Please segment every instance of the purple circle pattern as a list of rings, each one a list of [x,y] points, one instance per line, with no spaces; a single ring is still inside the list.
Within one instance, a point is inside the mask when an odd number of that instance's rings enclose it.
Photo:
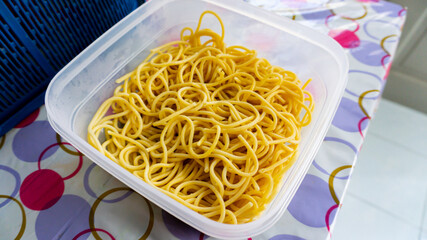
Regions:
[[[376,37],[369,32],[368,29],[369,24],[373,22],[378,22],[384,25],[384,27],[387,26],[392,26],[399,30],[400,26],[391,22],[378,19],[373,19],[368,21],[363,25],[363,28],[366,34],[373,39],[380,41],[381,39]],[[388,41],[392,42],[396,42],[398,40],[392,39],[388,39]]]
[[[380,66],[382,65],[381,61],[382,57],[386,55],[384,51],[378,43],[364,40],[361,40],[359,46],[355,48],[351,48],[350,51],[353,57],[357,59],[358,61],[367,65],[374,66]]]
[[[356,154],[357,154],[357,150],[355,146],[349,142],[339,138],[333,137],[325,137],[324,140],[324,142],[329,141],[341,143],[347,146]],[[316,162],[316,159],[314,159],[313,164],[314,168],[315,167],[321,172],[327,175],[328,175],[332,174],[330,173]],[[335,179],[339,179],[344,180],[349,178],[351,176],[349,175],[345,176],[343,176],[341,177],[335,176]]]
[[[325,169],[319,165],[316,161],[315,159],[313,162],[313,166],[315,167],[321,172],[327,175],[330,175],[330,173]],[[336,179],[339,179],[344,180],[349,179],[350,176],[348,174],[347,176],[339,177],[335,176]]]
[[[165,224],[165,225],[169,231],[171,233],[176,237],[179,239],[184,240],[199,240],[202,233],[181,221],[168,213],[166,211],[162,210],[162,217]],[[203,240],[205,237],[205,235],[203,235]]]
[[[31,124],[19,130],[15,136],[13,140],[12,147],[14,153],[16,157],[23,161],[28,162],[37,162],[40,155],[45,148],[51,144],[56,142],[56,133],[51,127],[48,121],[36,121]],[[59,146],[57,146],[53,148],[52,147],[53,151],[49,151],[44,155],[42,160],[47,158],[56,152]]]
[[[366,71],[356,70],[349,70],[349,76],[352,73],[358,73],[367,75],[372,77],[376,79],[381,84],[382,84],[382,80],[376,75],[372,73]],[[360,95],[353,92],[347,88],[344,90],[351,95],[357,97],[361,96]],[[380,96],[379,94],[373,97],[369,97],[365,96],[364,99],[376,99]]]
[[[333,125],[338,128],[348,132],[359,132],[358,124],[361,119],[365,117],[365,116],[360,107],[357,103],[347,98],[343,97],[339,105],[338,109],[334,118],[332,122]],[[363,121],[361,125],[361,130],[363,130],[367,127],[368,123],[367,121]]]
[[[307,174],[303,180],[302,183],[297,191],[288,208],[288,210],[292,216],[300,222],[308,226],[317,228],[326,227],[325,217],[328,210],[331,206],[336,205],[329,191],[329,186],[327,182],[316,176],[309,174]]]
[[[306,239],[297,236],[285,234],[280,234],[282,235],[277,235],[269,239],[270,240],[304,240]]]
[[[93,168],[97,166],[95,163],[92,163],[87,169],[84,176],[84,187],[87,193],[91,196],[95,198],[99,198],[98,197],[95,192],[94,192],[90,186],[89,181],[89,177],[91,172]],[[121,196],[117,198],[113,199],[102,199],[102,202],[111,203],[119,202],[119,201],[123,200],[132,194],[133,192],[134,191],[130,190],[126,192]]]
[[[357,149],[354,145],[349,142],[339,138],[333,137],[326,137],[325,136],[324,141],[332,141],[341,143],[347,146],[352,149],[352,150],[356,155],[358,151]]]
[[[83,230],[89,228],[89,218],[90,206],[87,201],[80,197],[75,195],[63,195],[62,197],[55,205],[48,209],[40,212],[37,217],[35,224],[35,231],[38,239],[72,239]],[[79,237],[79,240],[88,238],[88,235]]]
[[[19,190],[20,185],[21,181],[19,173],[13,169],[7,166],[1,165],[0,166],[0,170],[3,170],[10,173],[15,179],[15,183],[16,183],[13,191],[10,195],[11,197],[15,197]],[[0,204],[0,208],[4,206],[10,202],[12,200],[8,198],[1,202]]]
[[[328,9],[321,9],[323,10],[318,10],[310,12],[311,11],[308,11],[301,13],[301,15],[304,19],[311,20],[323,20],[332,14],[330,10]]]
[[[385,13],[387,16],[392,17],[394,18],[399,17],[399,13],[402,9],[403,7],[397,4],[391,4],[385,1],[380,1],[374,4],[371,4],[372,9],[373,9],[378,13]]]

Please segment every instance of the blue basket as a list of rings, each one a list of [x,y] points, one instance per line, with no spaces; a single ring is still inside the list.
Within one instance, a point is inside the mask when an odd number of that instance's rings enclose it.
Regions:
[[[142,0],[76,0],[72,1],[66,0],[1,0],[0,5],[0,136],[4,134],[32,112],[43,104],[45,89],[54,75],[73,58],[91,43],[117,22],[134,10]]]

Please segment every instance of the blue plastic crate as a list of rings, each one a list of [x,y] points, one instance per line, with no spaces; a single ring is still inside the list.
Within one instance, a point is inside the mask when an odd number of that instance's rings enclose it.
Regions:
[[[51,79],[58,71],[99,36],[132,11],[140,4],[144,2],[140,0],[57,0],[53,1],[47,0],[1,0],[0,5],[0,136],[4,134],[32,112],[43,104],[45,90]]]

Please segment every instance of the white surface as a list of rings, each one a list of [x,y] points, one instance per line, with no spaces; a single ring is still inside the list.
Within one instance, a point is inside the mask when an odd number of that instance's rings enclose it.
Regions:
[[[392,143],[399,145],[398,147],[407,148],[408,152],[413,152],[413,153],[424,157],[424,162],[427,163],[427,115],[387,100],[382,99],[369,129],[368,136],[370,135],[378,136],[384,138]]]
[[[393,64],[383,94],[384,98],[386,98],[422,112],[427,113],[427,99],[426,95],[427,89],[427,83],[420,78],[412,75],[409,71],[400,69],[398,64]],[[425,62],[427,61],[427,60],[419,60]]]
[[[421,240],[427,240],[427,195],[426,193],[425,200],[423,210],[423,218],[421,226],[420,239]]]
[[[427,239],[427,115],[420,113],[387,100],[382,99],[374,119],[369,128],[365,142],[357,162],[339,215],[332,236],[332,240],[371,239],[379,240],[384,239]]]
[[[425,63],[427,60],[427,26],[425,23],[427,20],[427,0],[393,0],[391,1],[407,7],[406,19],[401,38],[388,80],[390,82],[386,86],[384,92],[384,97],[400,103],[423,112],[427,113],[427,98],[424,96],[427,91],[427,81]]]
[[[418,228],[405,222],[397,217],[379,209],[378,206],[357,198],[353,195],[348,193],[344,200],[344,204],[342,208],[332,235],[332,240],[416,240],[418,237]]]

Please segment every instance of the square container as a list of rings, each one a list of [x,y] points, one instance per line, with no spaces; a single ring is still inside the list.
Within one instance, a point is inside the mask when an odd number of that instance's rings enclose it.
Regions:
[[[271,227],[283,214],[303,179],[314,158],[331,123],[346,85],[348,69],[348,61],[342,48],[332,39],[326,35],[287,19],[240,1],[214,0],[152,0],[140,7],[100,37],[58,73],[48,86],[45,102],[49,121],[53,128],[63,137],[89,158],[125,184],[174,216],[202,232],[213,237],[230,239],[247,237],[259,234]],[[273,64],[295,72],[303,82],[312,77],[312,82],[307,86],[314,96],[315,108],[310,125],[302,129],[300,156],[286,174],[278,193],[258,219],[249,223],[234,225],[215,222],[184,206],[144,182],[94,149],[86,140],[88,124],[101,103],[111,96],[116,85],[115,79],[133,70],[148,54],[150,49],[170,41],[179,39],[179,33],[183,27],[195,28],[201,13],[206,10],[212,10],[219,14],[225,25],[225,41],[227,46],[240,45],[257,50],[260,57],[264,57]],[[220,26],[217,20],[211,16],[205,16],[201,28],[209,28],[220,33]]]

